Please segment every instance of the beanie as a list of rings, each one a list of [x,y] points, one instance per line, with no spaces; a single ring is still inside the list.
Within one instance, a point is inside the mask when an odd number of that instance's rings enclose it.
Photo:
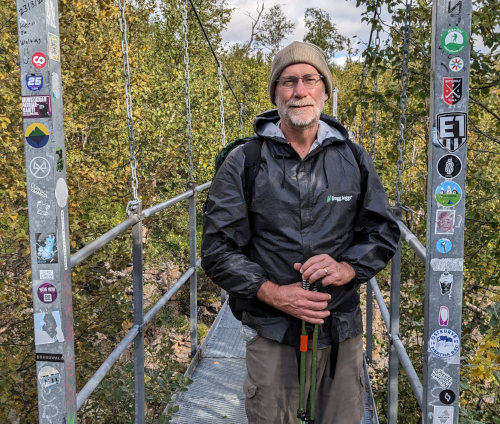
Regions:
[[[322,49],[311,43],[295,41],[290,44],[277,53],[274,58],[271,67],[271,72],[268,86],[269,94],[271,102],[275,105],[275,93],[276,81],[279,77],[282,71],[288,66],[297,63],[306,63],[314,66],[317,70],[324,78],[325,88],[329,97],[332,89],[332,76],[326,61],[326,56]]]

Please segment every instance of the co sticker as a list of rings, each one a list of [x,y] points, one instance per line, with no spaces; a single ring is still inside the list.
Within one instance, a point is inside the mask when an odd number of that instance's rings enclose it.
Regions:
[[[33,54],[32,59],[32,63],[35,68],[39,69],[43,68],[46,64],[47,63],[47,59],[45,55],[44,54],[40,52],[37,52]]]

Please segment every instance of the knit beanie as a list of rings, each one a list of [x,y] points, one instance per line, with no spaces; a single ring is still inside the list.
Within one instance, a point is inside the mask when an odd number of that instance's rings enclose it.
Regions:
[[[279,77],[282,71],[288,66],[297,63],[306,63],[312,65],[317,69],[318,73],[324,76],[325,90],[329,97],[332,89],[332,76],[326,61],[326,56],[322,49],[311,43],[295,41],[290,44],[277,53],[274,58],[271,67],[271,72],[268,86],[269,94],[271,102],[275,105],[275,93],[276,81]]]

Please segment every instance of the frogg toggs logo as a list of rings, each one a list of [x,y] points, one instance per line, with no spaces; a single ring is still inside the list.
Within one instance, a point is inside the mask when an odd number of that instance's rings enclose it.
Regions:
[[[328,195],[327,199],[327,203],[332,202],[337,202],[335,203],[344,202],[349,202],[354,197],[351,195],[338,195],[340,196],[332,195]]]

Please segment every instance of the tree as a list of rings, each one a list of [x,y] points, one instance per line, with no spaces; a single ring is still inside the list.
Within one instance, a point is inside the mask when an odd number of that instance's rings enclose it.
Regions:
[[[333,59],[336,51],[344,49],[345,46],[348,40],[338,32],[335,25],[332,21],[329,13],[319,8],[307,8],[305,14],[305,26],[307,27],[308,31],[303,40],[312,43],[322,48],[330,59]]]
[[[261,23],[257,25],[255,33],[255,43],[256,45],[269,50],[270,56],[273,56],[279,50],[284,39],[292,32],[296,25],[291,21],[287,19],[280,5],[276,5],[271,8],[263,15]]]

